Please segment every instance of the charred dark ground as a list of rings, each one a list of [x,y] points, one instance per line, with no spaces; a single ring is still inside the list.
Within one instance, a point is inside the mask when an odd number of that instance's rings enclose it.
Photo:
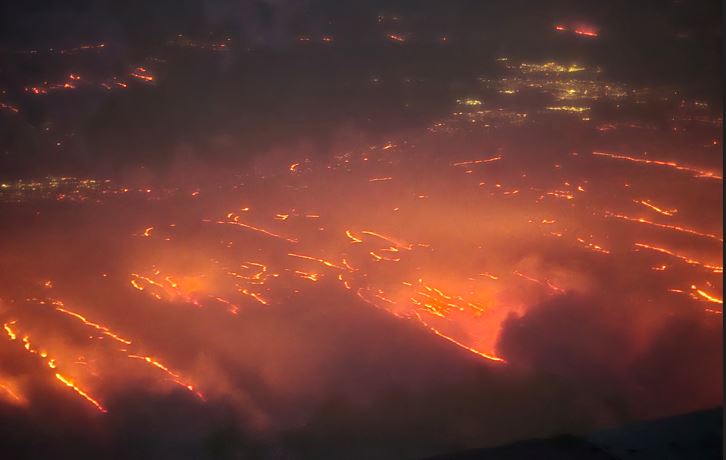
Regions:
[[[605,428],[714,408],[722,405],[722,11],[717,1],[397,1],[249,0],[4,2],[0,15],[0,320],[5,326],[0,347],[0,456],[5,458],[304,459],[385,459],[534,457],[532,452],[626,459],[637,440],[658,437],[639,425],[609,432]],[[445,309],[410,308],[400,286],[419,285],[427,295],[441,289],[467,306],[494,303],[494,319],[463,318]],[[714,410],[657,432],[688,445],[685,455],[714,452]],[[100,407],[89,405],[39,359],[49,349]],[[77,308],[101,330],[57,311]],[[166,365],[138,367],[142,351]],[[472,160],[485,162],[486,171],[461,169]],[[581,99],[572,102],[561,89],[570,85]],[[234,264],[240,286],[225,279]],[[134,341],[119,346],[110,330]],[[466,450],[514,443],[499,450]],[[655,166],[641,159],[672,161]],[[301,262],[290,252],[313,256]],[[602,157],[601,150],[628,158]]]

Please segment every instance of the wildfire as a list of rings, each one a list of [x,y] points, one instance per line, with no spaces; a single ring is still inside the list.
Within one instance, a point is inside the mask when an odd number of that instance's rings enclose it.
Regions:
[[[309,256],[291,253],[287,253],[288,256],[307,260],[311,260],[322,264],[328,267],[339,269],[344,269],[344,268],[326,260]]]
[[[546,287],[555,292],[561,293],[565,292],[565,290],[553,284],[548,280],[543,281],[515,270],[513,274],[527,280]]]
[[[363,230],[361,233],[379,238],[393,245],[398,249],[411,250],[413,246],[412,245],[392,237],[383,235],[372,231]]]
[[[244,228],[258,232],[268,236],[283,240],[292,243],[297,243],[299,240],[292,238],[288,237],[272,232],[268,230],[257,227],[234,220],[235,221],[218,221],[215,223],[222,224],[235,225]]]
[[[578,243],[579,243],[585,247],[593,251],[598,252],[605,254],[610,254],[610,251],[605,249],[598,245],[594,243],[585,241],[583,238],[578,237],[577,239]]]
[[[108,412],[96,399],[91,396],[84,390],[76,385],[70,378],[63,375],[58,372],[55,372],[55,377],[67,387],[71,389],[84,399],[93,405],[98,410],[103,413]],[[47,366],[52,369],[56,369],[57,365],[56,364],[55,359],[49,357],[48,353],[39,350],[33,347],[28,336],[26,335],[21,338],[24,349],[28,352],[36,355],[46,362]],[[9,323],[5,323],[4,328],[10,340],[15,341],[17,340],[17,335],[14,331],[11,326],[15,324],[15,320]]]
[[[306,308],[296,295],[306,289],[327,295],[327,288],[411,324],[434,340],[443,340],[490,362],[506,363],[493,352],[499,327],[512,314],[526,313],[532,304],[574,289],[593,295],[621,288],[620,279],[651,292],[672,311],[679,302],[695,303],[710,314],[720,314],[722,286],[713,274],[723,274],[722,263],[694,243],[723,242],[722,231],[714,222],[713,199],[701,199],[723,174],[678,162],[594,151],[586,156],[564,147],[554,156],[541,155],[534,138],[524,145],[495,134],[501,127],[519,135],[525,127],[574,126],[573,139],[586,132],[599,139],[626,129],[650,129],[644,124],[601,121],[600,102],[645,101],[644,90],[594,77],[599,70],[574,63],[518,63],[500,57],[506,77],[479,80],[488,91],[463,93],[452,99],[458,112],[446,114],[419,138],[406,133],[315,158],[298,151],[247,170],[232,172],[234,182],[196,183],[174,189],[155,184],[138,186],[76,178],[51,178],[0,184],[0,197],[8,204],[21,197],[84,202],[110,207],[135,193],[140,203],[118,229],[100,225],[98,235],[124,257],[117,266],[80,267],[75,286],[72,273],[44,282],[54,272],[39,268],[20,295],[0,291],[11,313],[2,329],[20,357],[41,362],[49,380],[75,401],[80,397],[103,413],[106,409],[91,393],[117,385],[84,386],[113,366],[127,366],[135,372],[114,372],[113,379],[133,379],[144,372],[173,390],[180,386],[202,400],[219,390],[212,378],[192,372],[196,360],[169,354],[175,350],[152,348],[153,338],[142,333],[154,327],[133,328],[132,319],[104,315],[104,303],[95,282],[108,283],[110,295],[121,294],[139,321],[160,321],[166,333],[187,337],[231,340],[247,321],[289,308]],[[91,85],[92,72],[74,70],[66,82],[38,84],[27,89],[33,95]],[[645,165],[681,174],[694,190],[675,184],[636,175]],[[533,91],[547,95],[531,110],[489,106],[500,100],[510,101]],[[0,377],[0,398],[18,402],[24,397],[15,380]],[[124,77],[133,86],[156,81],[155,72],[136,66]],[[570,24],[557,24],[555,31],[595,37],[598,32]],[[62,288],[73,291],[73,306],[50,297],[49,291]],[[36,318],[21,308],[24,299],[46,305]],[[459,132],[492,142],[469,145],[454,138]],[[430,162],[429,144],[448,151]],[[591,111],[598,127],[579,127]],[[332,37],[300,37],[298,41],[332,42]],[[128,85],[118,78],[103,81],[110,88]],[[642,298],[623,291],[623,303]],[[605,161],[618,174],[600,173]],[[402,43],[407,37],[394,34],[387,39]],[[52,354],[35,343],[52,344]],[[68,330],[73,341],[58,338]],[[233,359],[248,359],[243,352]]]
[[[59,373],[55,373],[55,377],[61,382],[65,385],[70,388],[87,401],[91,404],[99,411],[103,413],[107,413],[108,412],[97,400],[92,397],[82,389],[75,384],[71,379]]]
[[[716,173],[692,167],[684,166],[674,161],[652,160],[644,158],[634,157],[618,154],[614,154],[599,152],[592,152],[592,155],[597,156],[643,164],[646,164],[667,167],[680,171],[687,172],[695,174],[695,177],[723,180],[723,177],[716,174]]]
[[[72,311],[62,308],[65,306],[60,300],[56,300],[52,302],[56,306],[56,310],[63,313],[73,317],[79,320],[84,323],[84,324],[102,332],[105,335],[117,341],[126,345],[129,345],[133,342],[118,335],[105,326],[99,324],[88,320],[82,315]]]
[[[606,212],[604,216],[621,219],[627,221],[645,224],[660,228],[671,230],[684,233],[715,240],[723,243],[723,238],[717,235],[703,232],[688,228],[674,225],[663,224],[655,222],[642,218],[636,218],[620,214],[610,212]]]
[[[719,304],[723,304],[723,299],[716,297],[715,296],[704,291],[698,288],[694,285],[690,287],[700,296],[706,300],[710,302]]]
[[[676,209],[666,210],[659,207],[651,203],[647,200],[632,200],[636,203],[641,204],[654,211],[662,215],[666,216],[671,217],[679,211]]]
[[[392,41],[402,43],[407,41],[407,39],[402,35],[400,34],[390,33],[386,36]]]
[[[478,164],[482,164],[489,163],[501,160],[502,156],[501,155],[497,155],[497,156],[485,159],[474,160],[452,163],[452,166],[466,166]]]
[[[716,273],[723,273],[723,266],[718,266],[704,263],[699,261],[674,252],[674,251],[668,249],[642,243],[635,243],[634,245],[639,248],[647,249],[661,253],[680,259],[688,264],[700,266],[710,270]]]
[[[204,400],[204,395],[200,392],[196,390],[192,384],[182,379],[180,375],[172,371],[165,365],[149,356],[132,355],[128,355],[128,358],[140,360],[162,371],[175,383],[196,395],[199,399]]]
[[[444,334],[437,329],[431,326],[427,323],[417,314],[417,317],[423,326],[428,329],[436,335],[448,341],[453,344],[487,360],[495,362],[503,363],[507,362],[502,358],[498,357],[492,354],[488,354],[480,351],[472,347],[466,345],[462,343],[451,337]]]

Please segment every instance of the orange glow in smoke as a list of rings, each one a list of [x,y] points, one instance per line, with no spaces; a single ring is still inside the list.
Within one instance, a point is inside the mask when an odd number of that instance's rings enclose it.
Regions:
[[[18,393],[16,389],[12,388],[11,384],[7,382],[0,381],[0,396],[4,395],[9,402],[16,404],[24,405],[27,401]]]

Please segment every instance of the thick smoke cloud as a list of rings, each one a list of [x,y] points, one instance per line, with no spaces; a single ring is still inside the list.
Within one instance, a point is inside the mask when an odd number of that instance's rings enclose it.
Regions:
[[[498,347],[503,356],[528,372],[543,372],[551,374],[580,389],[599,411],[598,415],[614,421],[627,417],[649,418],[676,414],[711,407],[720,403],[722,396],[720,377],[722,334],[720,322],[689,312],[681,312],[649,325],[633,311],[635,306],[618,297],[587,297],[567,294],[533,307],[521,317],[512,317],[504,323]]]

